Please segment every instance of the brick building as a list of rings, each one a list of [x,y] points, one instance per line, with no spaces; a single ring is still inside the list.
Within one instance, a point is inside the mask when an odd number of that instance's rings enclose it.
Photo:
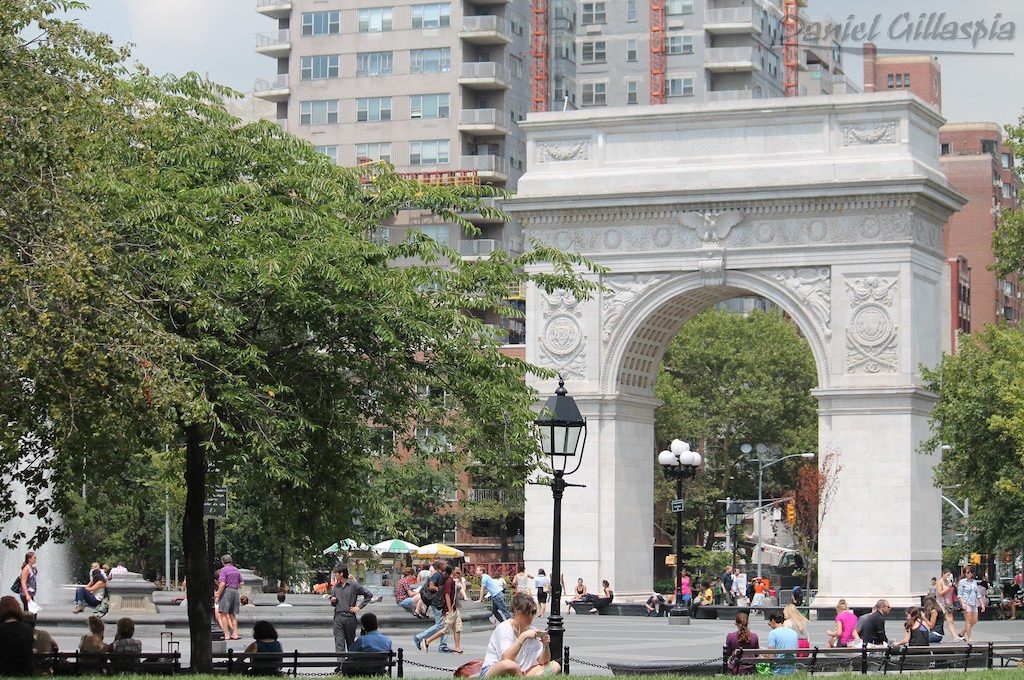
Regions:
[[[941,112],[942,108],[942,96],[941,67],[936,57],[925,55],[910,55],[878,56],[876,46],[870,42],[863,45],[864,75],[864,92],[882,92],[895,89],[907,89],[920,98]]]

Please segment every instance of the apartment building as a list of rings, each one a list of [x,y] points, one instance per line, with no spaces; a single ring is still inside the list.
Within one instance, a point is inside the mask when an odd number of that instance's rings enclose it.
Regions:
[[[382,160],[392,163],[397,170],[441,182],[477,181],[513,191],[524,170],[525,139],[517,124],[529,111],[529,0],[457,0],[450,2],[414,2],[404,0],[257,0],[256,10],[276,23],[271,31],[257,36],[256,51],[272,59],[268,77],[256,81],[253,95],[276,104],[275,118],[283,128],[308,140],[340,165]],[[381,231],[380,238],[403,240],[410,224],[449,246],[465,258],[486,257],[496,250],[522,251],[522,236],[517,226],[470,215],[481,233],[468,237],[457,225],[438,222],[428,215],[406,215]],[[524,330],[520,321],[494,320],[507,333],[510,344],[521,344]]]
[[[915,95],[931,105],[938,111],[942,112],[942,91],[941,66],[937,58],[931,55],[878,55],[877,46],[872,43],[866,43],[863,47],[864,71],[864,92],[868,93],[895,90],[909,90]]]
[[[965,257],[970,269],[969,316],[971,330],[980,330],[988,323],[1003,321],[1018,324],[1021,318],[1021,290],[1017,276],[1000,279],[989,268],[994,261],[992,238],[1004,209],[1019,209],[1021,185],[1012,148],[1003,140],[1001,126],[994,123],[955,123],[946,125],[940,130],[941,168],[954,188],[969,197],[969,203],[962,211],[952,216],[944,231],[944,245],[947,258]]]
[[[665,103],[769,98],[784,96],[785,81],[783,59],[784,17],[781,0],[647,0],[619,0],[603,2],[578,2],[576,46],[576,105],[582,107],[645,104],[653,102],[651,56],[652,40],[663,39],[665,59],[664,89]],[[804,95],[831,94],[857,90],[844,76],[839,44],[831,41],[805,42],[800,47],[799,94]],[[662,5],[665,19],[653,15],[652,4]]]

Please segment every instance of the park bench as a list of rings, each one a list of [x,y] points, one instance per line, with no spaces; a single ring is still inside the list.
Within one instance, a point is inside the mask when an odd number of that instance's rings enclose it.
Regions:
[[[962,670],[966,671],[970,668],[990,668],[989,644],[962,644],[951,645],[935,645],[919,647],[902,646],[892,649],[883,671],[886,674],[891,666],[901,674],[906,671],[939,669]]]
[[[888,647],[859,647],[843,648],[813,647],[808,649],[744,649],[735,651],[735,663],[750,666],[764,664],[773,668],[777,666],[793,666],[796,670],[810,673],[833,672],[858,672],[864,674],[870,671],[884,671],[892,650]],[[729,673],[730,656],[728,650],[723,649],[722,673]],[[781,654],[791,658],[777,658]]]
[[[70,675],[87,675],[152,674],[167,675],[181,673],[180,654],[165,652],[144,652],[137,655],[107,652],[57,652],[34,655],[33,661],[37,674]]]
[[[989,668],[994,668],[997,660],[999,667],[1018,666],[1016,667],[1024,666],[1024,644],[1018,643],[988,643],[988,660]]]
[[[310,652],[254,653],[247,654],[230,650],[212,655],[215,673],[262,675],[283,675],[293,676],[331,673],[340,666],[342,675],[349,676],[370,676],[374,675],[404,677],[403,649],[396,652]]]

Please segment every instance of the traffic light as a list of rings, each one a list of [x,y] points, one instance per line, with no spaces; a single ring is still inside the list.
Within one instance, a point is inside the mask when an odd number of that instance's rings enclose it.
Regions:
[[[975,565],[981,565],[981,555],[978,553],[970,553],[970,564]]]
[[[786,503],[786,522],[793,526],[796,522],[796,508],[795,501],[791,500]]]

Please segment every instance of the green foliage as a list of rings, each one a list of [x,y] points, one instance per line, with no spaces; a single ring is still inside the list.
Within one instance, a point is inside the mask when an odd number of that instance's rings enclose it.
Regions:
[[[999,277],[1003,278],[1024,272],[1024,211],[1018,210],[1004,210],[1001,215],[999,224],[993,239],[993,252],[996,259],[993,269]],[[1012,147],[1014,157],[1018,164],[1018,175],[1020,175],[1019,162],[1024,156],[1024,114],[1022,114],[1016,125],[1006,125],[1006,142]]]
[[[971,549],[990,552],[998,545],[1006,547],[1022,546],[1024,523],[1018,511],[1024,496],[1024,337],[1019,330],[1000,325],[989,325],[984,331],[963,338],[958,354],[945,357],[938,368],[924,372],[929,388],[939,394],[939,401],[931,416],[935,436],[922,443],[921,451],[929,453],[939,450],[940,444],[949,446],[936,470],[936,483],[945,486],[960,484],[957,494],[971,499],[969,532]]]
[[[738,447],[745,442],[780,443],[783,455],[817,449],[817,403],[809,391],[818,383],[812,352],[794,325],[777,312],[755,312],[746,316],[710,309],[688,321],[668,348],[656,387],[656,395],[663,403],[656,413],[656,441],[664,449],[674,437],[688,441],[695,450],[703,440],[707,461],[704,471],[692,481],[684,482],[687,505],[684,515],[684,535],[710,549],[715,530],[724,530],[724,506],[715,501],[727,498],[756,498],[757,464],[742,457]],[[656,522],[666,529],[675,525],[667,501],[674,497],[674,482],[664,479],[660,470],[656,469],[655,503],[665,510],[655,515]],[[766,493],[791,488],[796,465],[786,462],[766,471]]]
[[[0,421],[0,471],[7,483],[0,494],[0,523],[27,511],[41,521],[32,543],[44,542],[54,528],[55,511],[88,525],[96,519],[73,498],[80,483],[99,484],[115,469],[151,503],[171,479],[185,489],[181,538],[189,570],[189,609],[194,662],[206,667],[209,606],[201,503],[211,484],[235,486],[246,516],[226,528],[230,541],[260,540],[309,547],[333,528],[334,536],[351,531],[360,507],[384,530],[403,516],[380,502],[372,478],[397,473],[378,457],[379,430],[394,431],[414,466],[430,460],[444,468],[460,457],[484,466],[533,469],[537,452],[531,429],[536,394],[523,383],[527,371],[543,373],[501,353],[499,338],[473,312],[515,313],[506,302],[507,290],[523,283],[527,266],[544,263],[546,273],[529,276],[543,290],[565,289],[583,300],[595,287],[578,274],[597,270],[580,257],[537,245],[524,256],[495,255],[487,261],[462,262],[449,248],[415,232],[405,243],[380,244],[367,236],[402,210],[420,210],[473,231],[461,214],[482,211],[487,188],[426,186],[401,178],[386,164],[367,171],[336,167],[310,145],[265,122],[243,125],[226,112],[222,100],[235,94],[193,74],[158,79],[123,67],[127,54],[102,37],[56,17],[72,3],[35,0],[6,6],[0,17],[0,117],[6,137],[0,165]],[[451,447],[413,437],[415,425],[435,426]],[[507,426],[506,447],[499,453],[491,447],[495,414]],[[171,464],[160,478],[150,468],[166,446]],[[29,507],[14,504],[14,487],[24,487]],[[420,398],[424,385],[444,399]]]

